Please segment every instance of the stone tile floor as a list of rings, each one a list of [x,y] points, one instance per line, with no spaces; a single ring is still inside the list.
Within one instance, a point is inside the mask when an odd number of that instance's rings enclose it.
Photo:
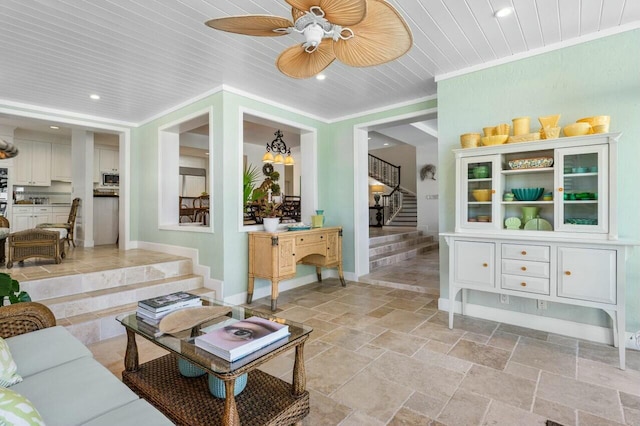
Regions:
[[[618,370],[618,351],[611,347],[539,331],[468,317],[456,316],[454,331],[446,327],[446,312],[437,311],[437,296],[375,285],[351,282],[344,288],[333,278],[321,284],[314,284],[282,293],[279,299],[279,316],[311,325],[314,330],[305,348],[307,387],[311,394],[311,411],[303,425],[543,425],[548,418],[565,425],[640,425],[640,352],[627,350],[627,371]],[[118,376],[123,368],[125,337],[118,337],[90,346],[97,359]],[[293,352],[268,362],[263,369],[290,382],[293,368]],[[139,338],[141,362],[162,355],[164,351]],[[269,312],[267,298],[254,301],[253,307]]]

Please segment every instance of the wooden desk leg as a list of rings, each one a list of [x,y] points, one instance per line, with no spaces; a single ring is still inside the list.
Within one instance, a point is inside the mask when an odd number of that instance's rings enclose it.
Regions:
[[[131,372],[139,370],[139,362],[137,345],[135,337],[135,333],[127,328],[126,330],[127,336],[127,345],[125,355],[125,370]]]
[[[248,282],[248,286],[247,299],[246,303],[251,305],[254,291],[254,277],[253,275],[249,275]]]
[[[235,379],[224,380],[225,388],[225,402],[223,420],[223,426],[239,426],[240,424],[239,416],[235,399],[234,393],[235,383]]]
[[[317,266],[316,265],[316,270],[317,278],[318,282],[322,282],[322,280],[321,267]]]
[[[272,280],[271,291],[271,310],[274,311],[277,309],[277,300],[279,293],[278,289],[279,281],[275,279]]]
[[[338,265],[338,271],[340,280],[343,287],[346,287],[346,282],[344,278],[342,262],[341,261]]]
[[[294,396],[298,397],[302,395],[305,391],[306,387],[306,373],[304,363],[304,356],[303,354],[304,342],[296,346],[295,355],[293,374],[293,378],[292,391]]]

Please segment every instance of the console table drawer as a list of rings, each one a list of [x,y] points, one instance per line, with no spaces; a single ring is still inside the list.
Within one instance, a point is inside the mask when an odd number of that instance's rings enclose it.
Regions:
[[[325,233],[311,233],[307,235],[296,236],[296,246],[306,245],[311,244],[323,243],[323,244],[327,241],[327,237]]]
[[[502,262],[502,273],[505,274],[519,275],[532,277],[549,278],[549,263],[519,260],[503,259]]]
[[[317,254],[322,256],[326,256],[327,252],[326,243],[321,241],[320,243],[301,245],[303,246],[296,246],[296,251],[295,253],[296,257],[296,261],[299,261],[308,255]]]
[[[530,277],[502,274],[502,288],[517,291],[549,295],[550,294],[549,285],[549,279]]]
[[[502,244],[502,257],[510,259],[519,259],[543,262],[549,262],[550,258],[550,247],[548,246],[522,245],[516,244]]]

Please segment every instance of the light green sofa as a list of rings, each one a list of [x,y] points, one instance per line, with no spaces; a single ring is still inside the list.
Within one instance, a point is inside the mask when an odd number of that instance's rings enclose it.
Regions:
[[[47,426],[60,426],[82,425],[93,426],[132,425],[139,426],[172,425],[173,423],[146,401],[141,399],[107,369],[94,359],[92,353],[63,327],[55,325],[55,319],[46,306],[33,302],[17,304],[0,308],[0,335],[5,338],[23,381],[10,388],[28,398],[38,410]]]

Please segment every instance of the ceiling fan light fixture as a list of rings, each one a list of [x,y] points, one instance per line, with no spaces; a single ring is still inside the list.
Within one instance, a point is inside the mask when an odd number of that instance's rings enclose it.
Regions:
[[[514,11],[512,7],[505,7],[495,11],[494,16],[497,18],[502,18],[511,15],[513,12]]]
[[[272,153],[270,152],[266,152],[263,157],[262,159],[263,163],[273,163],[274,161],[274,157]]]

